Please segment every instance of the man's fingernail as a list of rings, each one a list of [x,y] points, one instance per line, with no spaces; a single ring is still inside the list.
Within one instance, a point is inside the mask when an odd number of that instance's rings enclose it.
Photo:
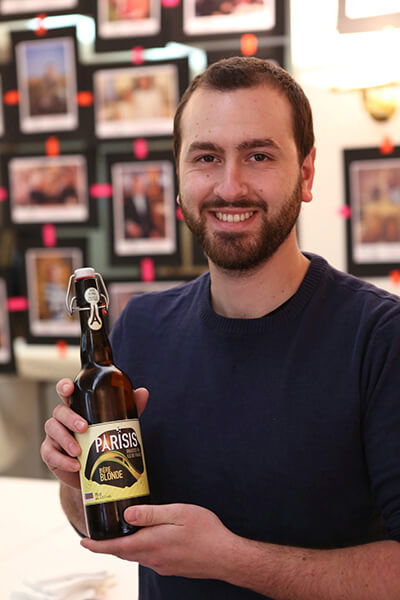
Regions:
[[[68,384],[64,384],[61,388],[61,392],[64,394],[68,394],[69,390],[70,389]]]
[[[85,421],[80,420],[76,420],[75,423],[75,427],[77,431],[84,431],[86,425]]]
[[[126,509],[126,518],[129,519],[130,522],[133,522],[137,520],[138,514],[136,507],[130,507]]]

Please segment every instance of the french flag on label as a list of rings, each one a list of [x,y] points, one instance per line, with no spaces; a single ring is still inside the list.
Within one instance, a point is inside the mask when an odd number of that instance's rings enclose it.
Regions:
[[[93,500],[94,496],[92,492],[88,493],[85,493],[84,495],[85,501]]]

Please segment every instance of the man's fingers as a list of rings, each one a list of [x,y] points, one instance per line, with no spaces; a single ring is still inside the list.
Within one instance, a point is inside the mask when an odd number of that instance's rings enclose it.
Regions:
[[[139,417],[141,415],[145,408],[148,400],[149,394],[148,390],[145,388],[137,388],[134,392],[135,401]]]
[[[182,504],[168,504],[166,505],[148,505],[132,506],[127,508],[124,513],[125,520],[130,524],[140,526],[152,526],[166,524],[182,525],[183,523]]]
[[[55,470],[72,472],[74,473],[80,470],[80,464],[76,457],[70,456],[64,453],[55,440],[52,440],[48,435],[42,444],[40,451],[42,459],[51,471],[55,473]]]
[[[62,378],[56,385],[56,389],[57,393],[62,400],[65,404],[69,405],[69,398],[74,390],[74,384],[72,380],[67,378]]]
[[[45,426],[45,430],[48,436],[66,453],[72,457],[78,457],[81,451],[79,444],[69,430],[60,422],[55,417],[46,421]]]
[[[68,429],[73,432],[78,433],[82,433],[87,430],[88,425],[87,421],[81,417],[74,411],[64,404],[58,404],[53,411],[53,418],[46,422],[46,426],[50,425],[54,426],[52,422],[55,420],[63,425]],[[47,430],[45,426],[46,432]]]

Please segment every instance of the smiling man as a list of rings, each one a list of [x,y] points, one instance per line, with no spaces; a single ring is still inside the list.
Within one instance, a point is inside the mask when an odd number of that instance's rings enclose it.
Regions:
[[[311,201],[315,154],[311,108],[301,88],[286,71],[258,58],[231,58],[212,65],[190,85],[182,99],[175,117],[174,147],[179,183],[179,201],[187,224],[209,258],[209,272],[178,289],[132,298],[113,329],[112,340],[116,363],[133,378],[138,403],[153,505],[127,508],[124,519],[143,528],[133,535],[106,541],[82,540],[85,548],[140,563],[139,598],[145,600],[248,600],[262,597],[277,600],[397,600],[400,596],[400,299],[331,267],[322,257],[299,250],[295,227],[302,202]],[[73,383],[65,378],[56,385],[63,402],[47,422],[41,457],[60,480],[63,507],[72,524],[85,535],[77,459],[80,451],[72,435],[88,426],[67,407]]]

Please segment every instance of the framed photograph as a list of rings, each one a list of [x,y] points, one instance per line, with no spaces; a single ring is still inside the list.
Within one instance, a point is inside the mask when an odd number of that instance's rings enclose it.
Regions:
[[[180,97],[188,82],[188,65],[186,58],[174,61],[151,63],[139,66],[122,66],[115,68],[104,68],[96,69],[93,74],[95,133],[98,138],[117,138],[147,136],[171,136],[173,128],[173,117]]]
[[[174,164],[169,153],[152,153],[151,159],[142,161],[134,160],[132,156],[118,156],[108,157],[108,164],[113,193],[111,208],[112,245],[111,254],[111,261],[117,263],[132,263],[132,257],[157,256],[172,257],[177,255],[176,188]]]
[[[78,13],[84,11],[84,1],[80,0],[0,0],[0,20],[22,19],[31,18],[41,13],[51,15],[60,14],[64,14],[68,12]]]
[[[69,279],[74,270],[83,266],[85,262],[85,248],[84,241],[74,240],[70,242],[63,242],[58,246],[53,248],[41,247],[30,247],[25,249],[24,258],[26,291],[29,304],[28,310],[27,337],[27,342],[44,343],[53,343],[61,339],[71,343],[79,342],[80,330],[79,318],[75,312],[71,317],[66,311],[65,302]]]
[[[90,71],[83,65],[77,66],[77,43],[75,26],[66,28],[48,30],[44,36],[38,37],[32,30],[10,31],[13,54],[13,61],[8,68],[9,74],[5,83],[5,92],[17,89],[19,97],[17,104],[6,107],[6,122],[7,137],[11,142],[20,141],[43,140],[52,135],[62,135],[62,139],[76,139],[78,135],[86,139],[93,135],[92,124],[93,106],[79,106],[77,91],[90,90]]]
[[[138,46],[145,48],[158,47],[163,47],[168,40],[168,23],[164,16],[161,0],[96,0],[92,5],[91,13],[96,23],[96,30],[95,49],[99,52],[128,49]]]
[[[93,180],[93,161],[89,153],[80,153],[67,155],[49,156],[20,156],[6,157],[3,162],[4,178],[8,192],[9,222],[13,225],[34,225],[46,223],[61,224],[87,225],[96,221],[95,210],[96,206],[93,199],[89,198],[89,190],[90,184]]]
[[[108,283],[108,290],[110,298],[110,304],[108,316],[109,320],[109,329],[111,329],[120,314],[131,297],[151,292],[166,290],[183,284],[186,280],[172,280],[170,281],[156,281],[152,282],[130,281],[117,281]]]
[[[183,0],[183,22],[184,32],[188,35],[209,34],[272,30],[275,25],[275,0],[238,0],[234,2],[227,2],[223,0]]]
[[[172,30],[170,38],[183,43],[204,42],[215,40],[239,38],[242,34],[252,32],[261,34],[269,38],[273,36],[284,35],[285,29],[285,3],[271,0],[183,0],[176,8],[169,9]]]
[[[400,10],[398,0],[381,0],[378,2],[363,2],[359,0],[338,0],[338,11],[337,28],[340,33],[355,33],[380,30],[386,27],[400,27]]]
[[[15,370],[14,358],[12,340],[12,334],[10,314],[7,307],[8,295],[8,275],[4,270],[0,270],[0,372],[10,372]]]
[[[32,41],[22,42],[16,45],[17,74],[20,103],[20,127],[22,132],[29,133],[47,131],[76,129],[78,125],[78,109],[76,100],[77,90],[77,84],[75,64],[74,43],[70,37],[62,37],[53,39],[43,39]]]
[[[387,276],[391,270],[397,269],[400,262],[400,147],[396,147],[393,153],[389,155],[382,155],[378,148],[368,148],[344,151],[345,172],[346,180],[346,202],[350,209],[350,217],[347,222],[348,271],[360,277],[377,276]]]

